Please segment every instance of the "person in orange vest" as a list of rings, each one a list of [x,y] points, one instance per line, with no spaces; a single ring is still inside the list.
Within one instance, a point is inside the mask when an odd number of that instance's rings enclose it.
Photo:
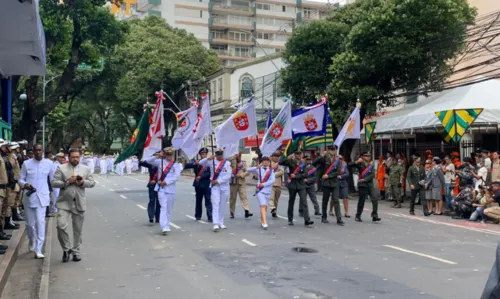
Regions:
[[[385,198],[385,180],[386,180],[385,176],[386,172],[386,168],[383,156],[379,156],[378,159],[379,159],[379,163],[377,169],[377,176],[376,176],[378,183],[378,187],[380,191],[380,195],[382,200],[386,199]]]

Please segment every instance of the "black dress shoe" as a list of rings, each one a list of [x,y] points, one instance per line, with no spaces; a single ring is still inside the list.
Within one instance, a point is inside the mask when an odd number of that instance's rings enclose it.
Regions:
[[[360,217],[356,216],[355,219],[356,222],[362,222],[362,219]]]
[[[294,225],[293,221],[289,221],[288,224],[289,226],[293,226]]]
[[[230,212],[230,218],[232,219],[236,218],[235,217],[233,212]]]
[[[273,218],[277,218],[277,216],[276,209],[272,209],[271,212],[271,214]]]
[[[10,223],[6,223],[4,227],[4,229],[10,230],[14,230],[19,229],[20,226],[18,225],[14,225]]]
[[[314,215],[318,216],[322,216],[322,213],[318,212],[314,212],[316,213]]]
[[[15,221],[25,221],[24,217],[17,213],[16,214],[12,216],[12,220]]]
[[[372,217],[372,221],[375,222],[381,221],[381,218],[377,217]]]
[[[415,213],[412,211],[410,211],[410,215],[415,216]]]
[[[62,262],[65,263],[67,263],[69,261],[71,253],[71,250],[67,251],[64,251],[63,254]]]
[[[213,222],[213,219],[212,218],[208,218],[207,221],[211,223]]]
[[[0,255],[1,255],[5,254],[7,250],[5,249],[0,249]]]
[[[432,215],[429,213],[424,213],[424,216],[428,217]]]
[[[4,233],[0,233],[0,240],[9,240],[11,239],[11,235],[7,235]]]
[[[149,221],[150,224],[153,224],[154,220],[153,218],[150,218]]]
[[[314,224],[314,221],[306,221],[305,224],[305,226],[309,226]]]
[[[245,210],[245,218],[248,218],[253,216],[254,215],[247,210]]]
[[[9,248],[7,247],[9,246],[5,245],[0,244],[0,250],[6,250]]]
[[[326,224],[330,222],[325,218],[324,217],[321,221],[321,222]]]
[[[74,262],[78,262],[81,261],[81,257],[80,257],[79,253],[73,253],[73,260]]]
[[[346,224],[341,220],[337,220],[337,224],[340,226],[344,226]]]
[[[196,221],[200,221],[201,219],[201,217],[196,217]]]

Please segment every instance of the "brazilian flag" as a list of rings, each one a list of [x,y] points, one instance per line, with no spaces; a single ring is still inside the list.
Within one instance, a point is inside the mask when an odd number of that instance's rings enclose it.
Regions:
[[[285,156],[288,156],[297,150],[303,150],[305,145],[306,136],[301,136],[289,141],[284,153]]]
[[[136,155],[139,150],[142,149],[147,138],[150,125],[150,120],[151,108],[149,107],[145,109],[143,114],[136,129],[133,134],[130,141],[130,145],[121,153],[115,161],[115,165],[123,161],[132,156]]]

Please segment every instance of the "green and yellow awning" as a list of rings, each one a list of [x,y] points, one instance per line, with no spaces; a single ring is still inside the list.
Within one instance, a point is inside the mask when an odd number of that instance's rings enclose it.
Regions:
[[[441,132],[438,131],[442,136],[445,142],[459,142],[464,134],[477,118],[484,109],[460,109],[458,110],[450,110],[435,112],[436,115],[442,124],[445,129]]]

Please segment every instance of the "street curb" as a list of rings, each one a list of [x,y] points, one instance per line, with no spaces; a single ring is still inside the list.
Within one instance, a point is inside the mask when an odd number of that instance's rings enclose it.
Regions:
[[[47,223],[46,232],[44,258],[42,266],[42,272],[39,291],[38,295],[38,299],[47,299],[48,295],[50,276],[50,265],[52,245],[52,236],[53,230],[52,225],[54,217],[49,217]]]
[[[11,272],[14,265],[17,259],[20,246],[21,243],[22,245],[26,236],[26,228],[24,223],[19,223],[20,227],[18,231],[12,239],[8,249],[4,256],[3,260],[0,264],[0,294],[2,294]]]

